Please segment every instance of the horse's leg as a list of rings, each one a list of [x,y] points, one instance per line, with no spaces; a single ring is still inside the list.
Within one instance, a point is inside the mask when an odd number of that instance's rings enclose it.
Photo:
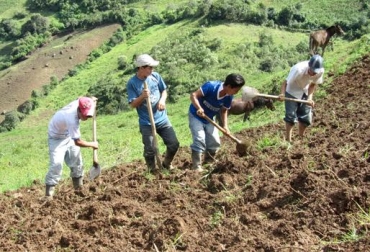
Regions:
[[[317,54],[318,53],[317,49],[318,51],[318,43],[314,41],[313,44],[312,51],[312,55]]]
[[[309,51],[310,55],[313,55],[312,46],[312,38],[310,34],[309,43]]]
[[[322,56],[321,54],[322,58],[324,56],[325,46],[326,48],[325,44],[322,48]]]
[[[249,120],[249,117],[250,111],[246,111],[243,118],[243,122],[246,122],[244,121]]]

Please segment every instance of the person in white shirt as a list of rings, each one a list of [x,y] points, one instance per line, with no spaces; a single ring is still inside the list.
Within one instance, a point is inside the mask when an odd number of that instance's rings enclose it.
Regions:
[[[281,93],[279,96],[280,100],[284,100],[284,97],[301,99],[306,100],[309,102],[308,104],[285,100],[285,115],[284,119],[286,126],[286,133],[285,137],[286,141],[291,142],[292,140],[292,130],[296,122],[298,122],[298,131],[299,137],[303,137],[306,129],[312,122],[312,109],[315,104],[313,99],[313,95],[318,85],[323,83],[323,76],[324,72],[323,63],[323,58],[319,55],[314,55],[307,61],[303,61],[296,64],[291,68],[288,77],[283,82],[281,88]]]
[[[46,175],[45,181],[46,189],[45,196],[53,196],[55,190],[55,186],[59,183],[62,175],[63,161],[71,169],[70,175],[72,178],[74,188],[79,189],[83,184],[83,164],[80,147],[90,147],[98,150],[98,141],[89,142],[81,139],[80,126],[80,121],[85,121],[89,118],[92,118],[95,112],[96,106],[96,98],[80,97],[56,112],[49,123],[48,130],[49,162],[49,169]]]

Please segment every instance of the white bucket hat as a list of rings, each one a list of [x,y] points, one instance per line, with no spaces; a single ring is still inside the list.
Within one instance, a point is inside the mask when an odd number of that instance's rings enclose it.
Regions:
[[[142,54],[137,57],[135,63],[137,67],[148,66],[156,67],[159,63],[159,61],[154,60],[150,55],[146,54]]]

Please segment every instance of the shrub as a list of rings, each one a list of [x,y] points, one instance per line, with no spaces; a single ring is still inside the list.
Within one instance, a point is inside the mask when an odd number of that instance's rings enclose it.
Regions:
[[[27,115],[30,114],[31,111],[35,109],[35,107],[33,101],[30,101],[28,100],[26,101],[22,104],[18,106],[17,111],[19,112]]]
[[[18,11],[14,14],[14,18],[17,19],[22,19],[26,17],[28,15],[23,11]]]
[[[47,31],[49,26],[49,22],[48,18],[44,17],[39,14],[35,14],[31,16],[30,20],[25,23],[22,27],[21,30],[23,35],[24,34],[28,33],[35,34],[33,33],[41,34]]]
[[[296,45],[296,48],[297,52],[301,53],[305,53],[308,52],[309,48],[308,47],[308,43],[303,41],[300,42],[300,43]]]
[[[124,70],[131,64],[129,64],[126,56],[124,55],[122,55],[118,57],[118,69],[120,70]]]
[[[25,115],[16,111],[10,111],[5,114],[5,118],[3,122],[0,125],[0,127],[2,127],[9,131],[16,128],[17,125],[24,119]]]
[[[43,95],[43,93],[41,91],[37,90],[33,90],[31,94],[31,97],[34,98],[42,97]]]
[[[121,111],[128,110],[129,108],[126,91],[125,84],[121,83],[117,83],[110,77],[108,72],[107,76],[102,77],[102,79],[98,80],[96,84],[90,87],[88,91],[88,96],[94,96],[98,98],[98,103],[97,112],[100,114],[115,114]]]
[[[0,23],[0,35],[6,39],[14,39],[19,38],[19,37],[21,33],[20,29],[18,26],[17,21],[10,19],[3,19]]]

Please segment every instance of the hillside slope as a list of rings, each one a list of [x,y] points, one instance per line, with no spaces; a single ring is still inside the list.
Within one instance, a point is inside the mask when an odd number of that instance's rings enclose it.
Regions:
[[[284,122],[259,128],[249,129],[239,133],[237,137],[251,143],[246,157],[236,156],[235,143],[223,137],[223,146],[217,157],[217,164],[206,174],[198,174],[190,170],[190,151],[183,147],[175,160],[176,169],[168,173],[160,173],[153,176],[145,174],[145,165],[140,161],[108,169],[94,182],[87,181],[83,190],[74,194],[69,180],[59,184],[56,195],[52,201],[43,201],[44,186],[37,181],[32,187],[0,194],[0,246],[3,251],[37,250],[100,251],[300,251],[365,251],[370,245],[370,236],[366,233],[369,227],[370,192],[370,116],[368,95],[370,86],[369,54],[345,74],[334,80],[325,99],[317,102],[314,125],[309,129],[307,138],[287,148],[266,147],[261,150],[257,148],[259,141],[284,130]],[[367,223],[359,222],[367,217]]]
[[[50,83],[50,78],[55,77],[59,80],[68,75],[68,71],[73,69],[76,65],[85,63],[88,57],[91,52],[109,39],[121,25],[113,24],[94,29],[90,31],[79,31],[66,35],[54,38],[51,42],[30,55],[27,60],[21,62],[7,69],[0,71],[0,92],[1,96],[0,103],[0,122],[4,119],[3,113],[8,111],[15,110],[20,105],[30,98],[33,90],[41,90],[42,86]]]

